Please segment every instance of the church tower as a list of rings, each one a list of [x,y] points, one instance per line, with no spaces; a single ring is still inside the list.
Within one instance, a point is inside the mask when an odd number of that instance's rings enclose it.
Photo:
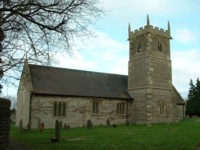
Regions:
[[[139,124],[148,124],[162,122],[171,122],[175,120],[176,114],[176,103],[173,99],[172,71],[171,70],[170,47],[170,41],[171,37],[170,30],[170,25],[168,21],[168,30],[159,29],[158,27],[153,27],[150,23],[149,17],[147,14],[147,23],[144,27],[134,31],[131,31],[130,23],[128,29],[129,51],[128,86],[128,90],[130,94],[134,99],[133,103],[133,107],[132,122]]]

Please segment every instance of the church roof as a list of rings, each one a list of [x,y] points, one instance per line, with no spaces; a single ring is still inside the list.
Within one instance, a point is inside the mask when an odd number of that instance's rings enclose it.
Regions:
[[[122,75],[103,73],[94,72],[78,70],[70,69],[59,68],[46,66],[42,66],[29,64],[30,72],[33,88],[33,93],[37,94],[56,95],[69,96],[92,97],[107,98],[132,99],[127,91],[128,83],[128,78],[126,75]]]

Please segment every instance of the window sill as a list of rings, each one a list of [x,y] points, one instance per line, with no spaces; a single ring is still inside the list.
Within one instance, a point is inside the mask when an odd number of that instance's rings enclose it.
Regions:
[[[101,116],[103,114],[92,114],[92,116]]]
[[[116,114],[116,116],[125,116],[127,114]]]
[[[52,116],[55,118],[65,118],[67,116]]]

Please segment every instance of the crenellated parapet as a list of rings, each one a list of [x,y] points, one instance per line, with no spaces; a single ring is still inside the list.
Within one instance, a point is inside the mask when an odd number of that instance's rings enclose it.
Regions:
[[[149,18],[147,14],[147,25],[138,29],[137,29],[133,31],[131,31],[131,28],[129,23],[128,32],[129,32],[128,35],[129,35],[128,40],[135,38],[139,36],[144,35],[148,33],[150,33],[156,35],[157,35],[171,39],[170,26],[169,21],[168,24],[168,28],[169,29],[165,30],[161,28],[155,27],[151,25],[150,24]]]

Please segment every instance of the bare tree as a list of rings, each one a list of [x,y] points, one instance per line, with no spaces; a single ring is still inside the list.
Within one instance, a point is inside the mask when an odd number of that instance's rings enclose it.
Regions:
[[[4,37],[1,42],[0,49],[4,49],[0,53],[4,63],[0,64],[0,68],[3,68],[3,73],[13,68],[17,69],[17,68],[21,69],[21,65],[25,60],[29,60],[29,62],[38,63],[50,63],[52,55],[59,51],[65,51],[69,54],[74,42],[75,37],[79,38],[91,35],[89,27],[95,23],[104,13],[103,9],[100,6],[100,0],[0,0],[0,28],[2,31],[2,36]]]

